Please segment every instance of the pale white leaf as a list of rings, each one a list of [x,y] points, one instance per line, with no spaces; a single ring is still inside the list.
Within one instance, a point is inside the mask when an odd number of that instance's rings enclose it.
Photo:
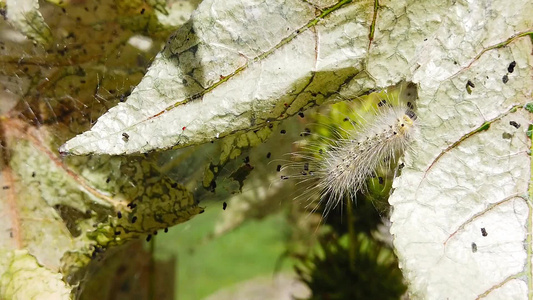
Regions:
[[[320,103],[338,93],[343,85],[358,74],[362,74],[356,86],[364,85],[369,79],[366,73],[362,73],[364,60],[368,49],[368,31],[372,20],[356,17],[370,14],[374,9],[367,3],[350,3],[344,0],[321,12],[316,6],[304,1],[295,0],[283,1],[211,1],[203,1],[189,21],[169,40],[166,47],[156,58],[140,84],[136,87],[127,101],[116,106],[101,117],[91,130],[69,141],[61,147],[60,152],[72,154],[105,153],[110,154],[124,154],[191,145],[205,142],[239,131],[262,127],[271,121],[283,119],[314,103]]]
[[[533,290],[531,262],[531,238],[532,220],[529,184],[531,169],[530,149],[531,143],[526,134],[532,115],[521,107],[530,101],[533,89],[532,46],[531,39],[525,33],[532,31],[530,16],[533,11],[532,2],[476,1],[445,4],[439,7],[423,4],[410,6],[405,17],[412,28],[420,26],[431,30],[417,32],[425,38],[416,45],[416,57],[408,60],[413,67],[412,79],[419,84],[419,111],[420,131],[411,151],[405,156],[405,167],[394,185],[395,190],[390,199],[393,208],[391,233],[395,236],[394,243],[404,275],[409,283],[413,299],[527,299]],[[402,15],[404,8],[390,11],[396,15]]]

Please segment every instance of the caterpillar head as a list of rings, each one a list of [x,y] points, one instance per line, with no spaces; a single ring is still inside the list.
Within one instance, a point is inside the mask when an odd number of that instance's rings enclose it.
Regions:
[[[413,110],[407,109],[403,115],[398,119],[397,127],[400,134],[405,135],[410,133],[415,125],[415,121],[417,118],[417,116]]]

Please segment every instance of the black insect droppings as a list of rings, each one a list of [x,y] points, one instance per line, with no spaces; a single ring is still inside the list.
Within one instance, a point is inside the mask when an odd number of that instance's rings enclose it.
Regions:
[[[204,210],[202,210],[198,213],[201,214],[202,214],[206,211]]]
[[[149,234],[146,238],[146,241],[149,242],[151,240],[152,236],[152,235]]]
[[[158,233],[159,232],[155,231],[154,230],[153,235],[157,235]]]
[[[175,189],[176,188],[178,187],[178,184],[174,182],[175,183],[171,183],[171,188]]]
[[[144,14],[145,10],[143,7],[140,13],[141,15]]]
[[[246,164],[250,162],[250,160],[249,156],[246,156],[244,159],[244,163],[246,163]]]
[[[129,135],[128,134],[124,132],[125,133],[122,133],[123,140],[126,142],[129,140]]]
[[[284,129],[280,131],[281,134],[285,134],[286,133],[286,129],[285,131]]]
[[[471,246],[473,254],[474,253],[476,253],[478,249],[477,250],[477,246],[476,243],[472,242]]]
[[[227,207],[227,203],[225,202],[223,202],[223,210],[226,210]]]
[[[277,165],[277,170],[276,168],[277,172],[280,172],[281,170],[282,165],[281,167],[281,165]]]
[[[347,117],[346,117],[342,120],[345,122],[351,120]]]
[[[119,210],[117,213],[117,218],[121,219],[122,218],[122,214]]]
[[[119,231],[115,231],[114,234],[118,236],[119,235],[122,233]]]
[[[124,102],[128,96],[129,97],[131,95],[131,91],[129,91],[125,92],[125,93],[121,95],[119,100],[120,102]]]
[[[106,182],[107,183],[111,182],[110,181],[110,177],[107,177]]]
[[[407,107],[412,110],[414,110],[414,104],[413,106],[412,102],[407,102]]]
[[[502,77],[502,81],[505,85],[509,80],[509,78],[507,74]]]
[[[398,167],[398,169],[402,170],[400,169],[404,168],[405,164],[404,166],[404,163],[401,163]]]
[[[518,123],[514,121],[510,121],[509,124],[514,127],[518,129],[518,127],[519,129],[521,125]]]
[[[31,176],[34,177],[36,176],[36,173],[34,172],[32,172]]]
[[[268,125],[268,128],[271,129],[273,128],[273,124],[272,123]]]
[[[483,237],[486,237],[488,234],[485,228],[481,228],[481,233]]]
[[[10,188],[9,186],[3,186],[3,190],[6,190]]]
[[[137,216],[133,216],[131,220],[131,223],[134,224],[137,220]]]
[[[164,231],[166,234],[168,232],[168,228],[165,228]]]
[[[304,128],[304,132],[300,134],[300,136],[305,137],[305,136],[309,136],[311,134],[311,130],[308,128]]]
[[[468,80],[467,82],[467,86],[472,87],[470,88],[475,88],[475,85],[472,81]]]
[[[266,157],[268,160],[271,156],[271,152],[268,152],[266,156]]]
[[[379,183],[381,185],[385,184],[384,183],[384,181],[383,177],[378,177]]]
[[[302,112],[300,112],[298,113],[299,117],[304,118],[304,113]]]
[[[508,67],[508,71],[509,73],[513,73],[514,71],[515,65],[516,67],[516,62],[514,61],[510,63]]]

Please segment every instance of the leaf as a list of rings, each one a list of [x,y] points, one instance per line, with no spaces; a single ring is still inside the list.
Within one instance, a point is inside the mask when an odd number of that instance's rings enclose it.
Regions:
[[[352,99],[374,89],[381,89],[406,79],[418,84],[420,134],[406,158],[405,167],[390,201],[394,206],[392,231],[395,235],[395,246],[413,298],[473,298],[489,295],[495,298],[525,297],[531,290],[531,215],[529,207],[530,143],[525,133],[531,115],[520,107],[531,101],[531,67],[532,3],[522,0],[510,3],[502,1],[461,2],[421,1],[270,1],[206,0],[169,42],[126,102],[113,107],[87,132],[61,147],[63,153],[80,154],[96,153],[125,154],[202,143],[237,132],[252,132],[316,104],[329,100]],[[19,117],[36,126],[41,121],[33,112],[47,111],[35,100],[20,104],[14,112],[25,112]],[[61,121],[63,126],[76,133],[82,132],[99,113],[78,108],[70,111],[92,112],[83,123]],[[93,95],[97,100],[103,94],[116,101],[102,101],[101,110],[113,106],[122,97],[102,92],[111,89],[99,80]],[[9,85],[23,87],[18,95],[24,95],[33,78],[49,78],[32,66],[24,83]],[[40,89],[49,92],[69,88],[70,80],[41,82]],[[108,234],[112,223],[106,223],[94,238],[105,243],[114,241]],[[80,69],[70,66],[54,78],[78,78]],[[15,74],[21,68],[14,58],[4,69]],[[117,73],[104,78],[117,87]],[[75,119],[77,113],[61,113],[63,120]],[[105,67],[128,65],[121,61],[106,62]],[[55,145],[59,142],[45,139],[44,145]],[[104,58],[113,57],[112,51],[103,53]],[[155,171],[145,166],[144,173]],[[118,94],[127,97],[127,90]]]
[[[10,126],[9,133],[17,137],[8,136],[5,141],[11,148],[8,164],[3,167],[2,180],[4,184],[1,207],[6,213],[1,222],[5,232],[0,247],[4,249],[26,249],[46,268],[58,272],[69,278],[69,283],[74,285],[84,276],[86,267],[93,258],[97,258],[107,249],[112,247],[185,221],[203,210],[197,206],[191,193],[182,185],[159,173],[150,160],[143,159],[112,157],[73,158],[63,162],[42,144],[38,132],[18,130],[15,122],[4,122]]]
[[[403,7],[390,8],[390,13],[401,17],[396,24],[411,24],[405,40],[414,45],[416,56],[407,56],[411,65],[417,65],[410,75],[419,85],[418,113],[420,124],[419,136],[406,156],[401,175],[394,184],[395,190],[389,200],[393,207],[391,232],[395,237],[394,244],[413,299],[477,299],[487,297],[494,299],[526,298],[533,290],[530,259],[532,226],[530,177],[531,169],[530,147],[532,141],[525,135],[532,115],[522,107],[530,101],[533,70],[530,15],[533,11],[533,5],[527,1],[513,2],[517,5],[511,9],[503,2],[456,3],[453,7],[444,4],[438,7],[425,2]],[[484,5],[490,5],[491,16],[487,17]],[[386,27],[392,32],[398,32],[397,27]],[[425,41],[415,39],[420,35]]]
[[[42,44],[49,44],[52,40],[52,34],[42,15],[39,11],[39,0],[6,0],[7,12],[6,18],[10,24],[32,39]]]
[[[6,269],[0,270],[2,275],[0,278],[0,298],[5,299],[71,299],[69,298],[71,288],[62,280],[62,276],[53,272],[46,268],[39,265],[36,259],[23,249],[10,252],[0,251],[1,255],[0,266],[6,267]],[[32,282],[31,286],[27,285],[27,282]]]
[[[127,154],[199,144],[240,131],[256,130],[273,121],[283,119],[303,109],[331,98],[339,98],[338,94],[344,84],[354,79],[360,90],[346,94],[354,96],[370,84],[368,75],[363,72],[363,61],[368,45],[368,32],[372,19],[354,18],[359,15],[367,16],[373,12],[372,2],[339,1],[324,10],[304,1],[211,1],[203,1],[190,20],[171,37],[164,50],[156,57],[146,75],[126,101],[112,108],[88,131],[61,145],[60,152],[67,154]],[[130,138],[125,142],[122,134],[127,134]]]
[[[68,298],[72,289],[89,280],[88,268],[112,248],[185,221],[203,211],[184,184],[189,182],[180,178],[172,178],[159,170],[156,156],[126,157],[95,156],[61,158],[56,148],[76,131],[85,129],[108,108],[121,101],[141,78],[151,57],[156,54],[162,42],[157,35],[167,35],[172,29],[158,22],[155,14],[157,1],[151,1],[153,8],[142,1],[122,1],[106,2],[94,1],[90,2],[63,3],[61,7],[43,2],[39,12],[47,22],[53,43],[41,44],[25,39],[14,33],[17,28],[1,23],[0,34],[7,37],[0,42],[0,175],[0,258],[0,299],[28,299],[40,297],[58,299]],[[141,52],[139,39],[149,45]],[[7,15],[18,11],[8,4]]]
[[[489,295],[496,298],[524,297],[533,290],[530,259],[532,226],[528,180],[531,170],[528,152],[530,143],[525,132],[531,116],[521,107],[530,101],[532,70],[531,66],[532,4],[524,0],[511,3],[500,1],[462,2],[416,1],[348,2],[337,2],[329,9],[316,8],[303,1],[291,1],[262,3],[246,1],[204,1],[187,25],[179,30],[156,59],[147,74],[126,102],[113,108],[99,120],[93,128],[62,146],[61,151],[72,154],[102,153],[121,154],[185,146],[204,142],[239,131],[255,129],[297,113],[301,109],[331,99],[351,99],[371,89],[380,89],[405,79],[418,84],[420,133],[406,157],[404,168],[390,200],[394,207],[392,218],[396,249],[413,298],[475,298]],[[120,139],[125,131],[132,138],[126,143]],[[517,129],[511,122],[522,125]]]

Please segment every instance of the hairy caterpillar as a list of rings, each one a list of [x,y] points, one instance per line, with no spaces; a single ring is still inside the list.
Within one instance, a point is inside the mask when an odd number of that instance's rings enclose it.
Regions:
[[[323,132],[318,131],[316,140],[301,151],[293,154],[297,161],[286,164],[282,169],[289,175],[281,175],[283,179],[293,178],[299,180],[299,184],[303,184],[309,188],[302,195],[308,195],[318,191],[320,195],[319,201],[324,204],[324,215],[328,214],[331,210],[341,204],[344,199],[355,199],[356,192],[367,190],[367,180],[375,175],[380,168],[390,169],[397,161],[397,157],[403,153],[410,144],[417,127],[417,117],[411,102],[403,103],[402,99],[391,99],[390,94],[384,92],[386,99],[378,98],[377,108],[375,108],[375,115],[368,120],[360,117],[355,121],[349,118],[344,118],[344,122],[348,122],[348,128],[340,126],[333,128],[333,136],[329,136]],[[401,91],[395,94],[401,95]],[[384,179],[380,178],[380,183]]]

